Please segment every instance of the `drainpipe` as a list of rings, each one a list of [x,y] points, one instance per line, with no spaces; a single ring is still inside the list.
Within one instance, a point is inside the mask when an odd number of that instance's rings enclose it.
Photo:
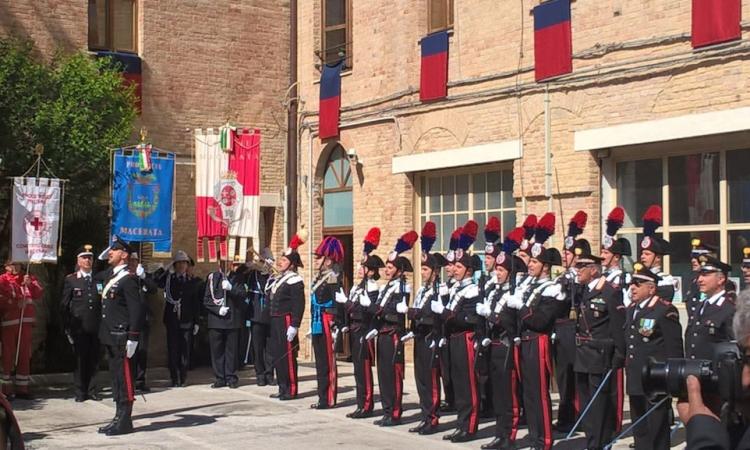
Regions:
[[[297,199],[298,185],[298,169],[297,165],[298,157],[298,130],[297,115],[298,111],[297,88],[297,0],[290,0],[290,34],[289,61],[290,74],[289,81],[290,91],[287,96],[290,100],[287,116],[287,153],[286,174],[287,186],[285,190],[285,213],[286,225],[284,230],[285,238],[282,246],[286,246],[290,236],[296,232],[297,226],[297,213],[298,203]]]
[[[545,195],[548,200],[548,211],[553,211],[552,184],[552,165],[551,142],[551,120],[550,107],[549,84],[547,84],[545,88],[544,105],[545,129]]]

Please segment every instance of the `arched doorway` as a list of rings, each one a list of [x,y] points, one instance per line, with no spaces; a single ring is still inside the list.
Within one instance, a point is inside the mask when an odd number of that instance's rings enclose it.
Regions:
[[[353,274],[353,243],[352,234],[353,222],[352,173],[350,164],[345,151],[340,144],[336,144],[329,154],[323,175],[323,235],[337,237],[343,244],[345,251],[345,257],[342,266],[342,272],[344,288],[347,293],[352,284]]]

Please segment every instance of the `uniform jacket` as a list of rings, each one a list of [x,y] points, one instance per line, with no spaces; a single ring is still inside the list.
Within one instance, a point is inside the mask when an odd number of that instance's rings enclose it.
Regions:
[[[266,292],[269,303],[270,317],[282,317],[288,314],[292,316],[290,325],[295,328],[299,328],[305,308],[304,282],[301,276],[291,270],[279,275],[269,284]]]
[[[645,395],[642,384],[642,370],[651,357],[657,361],[664,362],[669,358],[683,358],[682,332],[678,312],[672,304],[655,296],[639,305],[633,304],[626,310],[625,332],[626,354],[626,369],[627,391],[628,395]]]
[[[335,300],[335,294],[339,289],[340,285],[338,279],[340,278],[336,272],[329,270],[320,273],[311,286],[311,333],[315,335],[323,333],[323,320],[322,315],[324,312],[334,314],[336,323],[339,324],[343,323],[343,308],[339,308]]]
[[[85,276],[82,272],[78,271],[65,277],[61,303],[64,328],[74,334],[84,333],[89,334],[98,334],[102,313],[102,306],[101,297],[97,287],[97,282],[92,274]]]
[[[270,324],[270,313],[266,289],[267,285],[271,280],[270,275],[257,270],[251,270],[248,275],[248,279],[247,283],[248,287],[249,302],[248,317],[254,323]]]
[[[602,277],[592,282],[580,292],[579,311],[577,319],[576,348],[576,356],[574,366],[575,372],[602,374],[609,369],[623,367],[625,358],[625,343],[623,326],[625,321],[625,308],[622,301],[622,291],[614,287]]]
[[[192,328],[200,313],[200,308],[202,296],[201,284],[201,280],[188,274],[180,275],[166,271],[160,271],[155,274],[155,279],[158,286],[164,290],[164,295],[165,301],[163,319],[164,324],[168,327],[177,327],[187,329]]]
[[[236,271],[228,274],[226,278],[232,285],[232,289],[226,292],[222,287],[222,282],[226,276],[221,272],[212,272],[208,277],[205,290],[203,304],[208,312],[207,328],[212,329],[237,329],[245,326],[245,319],[247,312],[247,304],[245,301],[248,295],[247,280],[247,274]],[[221,306],[227,306],[229,310],[226,315],[222,316],[219,313]]]
[[[524,304],[518,313],[521,323],[521,332],[528,331],[534,333],[551,334],[556,321],[564,312],[569,310],[569,303],[566,299],[566,295],[559,284],[554,281],[547,279],[541,280],[534,280],[524,285],[524,289],[521,291]]]
[[[360,327],[365,326],[368,330],[372,315],[368,308],[361,305],[360,300],[362,295],[366,295],[371,300],[371,305],[377,301],[380,290],[378,283],[374,280],[370,279],[363,279],[359,284],[351,289],[347,302],[345,305],[347,317],[350,328],[354,331],[358,331]]]
[[[487,320],[489,327],[489,337],[494,341],[502,339],[507,340],[505,344],[510,344],[518,335],[518,317],[517,310],[512,309],[505,306],[504,294],[510,291],[510,284],[506,283],[501,285],[496,284],[493,289],[487,293],[487,299],[490,305],[491,313]]]
[[[439,296],[436,290],[436,284],[429,284],[431,285],[421,287],[416,294],[415,299],[408,311],[407,315],[410,320],[411,331],[418,336],[425,336],[434,331],[435,327],[438,323],[436,316],[431,309],[431,301]]]
[[[145,318],[144,308],[140,296],[137,277],[128,273],[126,265],[121,265],[114,269],[107,271],[103,280],[102,305],[102,317],[99,338],[106,345],[124,345],[126,340],[138,341]]]
[[[450,291],[450,299],[442,314],[442,318],[445,324],[447,336],[448,335],[469,331],[475,331],[480,321],[480,317],[476,312],[476,305],[483,300],[480,296],[478,287],[470,277],[455,284]]]
[[[373,316],[373,328],[383,331],[395,331],[400,334],[404,332],[405,328],[405,315],[397,312],[396,305],[406,300],[407,306],[410,302],[411,286],[402,278],[390,280],[383,288],[377,300],[370,305],[369,311]]]
[[[733,317],[735,313],[735,302],[731,295],[727,295],[725,291],[721,292],[701,302],[692,302],[687,307],[689,317],[685,335],[685,357],[692,359],[701,359],[714,360],[714,344],[730,341],[734,339],[732,324]]]

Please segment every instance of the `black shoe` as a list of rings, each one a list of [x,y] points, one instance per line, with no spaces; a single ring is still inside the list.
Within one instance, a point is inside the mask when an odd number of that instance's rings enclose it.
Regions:
[[[374,421],[373,424],[379,426],[388,418],[387,416],[383,416],[383,417]]]
[[[483,450],[506,449],[510,449],[513,448],[513,444],[506,438],[502,438],[496,437],[494,440],[488,443],[481,446],[480,448]]]
[[[380,425],[382,427],[388,427],[400,425],[401,422],[400,419],[396,419],[389,416],[384,418]]]
[[[468,442],[474,439],[474,434],[463,431],[460,431],[459,433],[453,436],[450,440],[451,442],[456,443]]]
[[[358,407],[355,411],[346,414],[347,419],[348,418],[354,418],[364,411]]]
[[[438,430],[438,426],[436,423],[435,425],[429,423],[419,431],[418,434],[423,435],[430,435],[436,433]]]
[[[318,402],[319,403],[317,403],[310,405],[311,410],[312,409],[316,409],[320,410],[325,409],[329,409],[329,406],[326,404]]]
[[[229,388],[232,389],[237,389],[239,386],[238,382],[234,381],[236,382],[230,382],[228,385]]]
[[[267,379],[267,384],[270,386],[277,386],[278,384],[275,378],[269,378],[271,379]]]
[[[630,443],[629,446],[629,448],[635,448],[635,443]]]
[[[75,400],[75,402],[79,403],[84,402],[87,398],[86,396],[82,395],[76,395]]]
[[[373,414],[372,410],[367,411],[363,410],[358,413],[360,414],[353,415],[352,418],[357,419],[361,419],[370,418],[374,415]]]
[[[128,404],[125,404],[118,408],[116,417],[111,427],[104,432],[105,435],[110,436],[129,434],[133,432],[133,427],[131,418],[132,410],[132,403]]]
[[[278,397],[279,400],[286,401],[295,399],[295,397],[289,394],[283,394]]]
[[[210,385],[210,387],[215,389],[218,388],[222,388],[227,386],[227,384],[225,382],[221,381],[215,381],[214,383]]]
[[[429,424],[427,422],[423,420],[422,421],[418,423],[415,427],[409,429],[408,431],[411,433],[418,433]]]
[[[272,394],[268,397],[276,399],[280,398],[282,394],[277,392],[277,393]]]
[[[93,392],[91,394],[90,392],[87,396],[88,399],[96,401],[100,401],[101,399],[101,398],[97,393]]]
[[[116,418],[113,418],[108,424],[103,426],[98,429],[98,432],[103,434],[107,432],[108,430],[112,428],[116,421]]]
[[[256,381],[256,385],[259,386],[266,386],[267,384],[266,380],[263,378],[258,378]]]
[[[452,433],[442,436],[442,439],[448,441],[446,440],[451,440],[454,436],[460,433],[462,431],[459,429],[457,429],[452,432]]]

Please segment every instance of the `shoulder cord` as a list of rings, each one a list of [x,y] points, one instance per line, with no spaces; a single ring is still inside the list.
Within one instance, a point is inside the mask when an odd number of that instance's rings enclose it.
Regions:
[[[219,298],[216,297],[215,294],[213,279],[215,272],[209,275],[209,289],[212,300],[214,304],[218,306],[218,305],[225,306],[226,304],[225,297]]]

